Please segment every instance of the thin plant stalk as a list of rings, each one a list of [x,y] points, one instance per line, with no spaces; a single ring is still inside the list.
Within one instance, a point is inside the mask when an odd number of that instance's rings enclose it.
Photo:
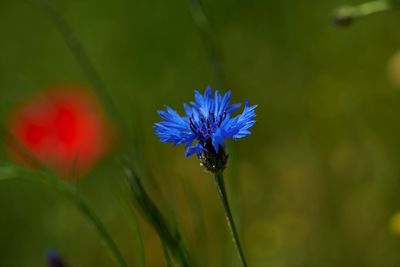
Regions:
[[[72,29],[56,7],[50,0],[28,0],[31,2],[37,7],[46,13],[57,28],[62,37],[84,72],[88,79],[92,84],[95,92],[105,105],[108,112],[119,125],[121,128],[126,130],[122,118],[118,112],[108,93],[104,84],[86,52],[79,40]],[[181,241],[174,240],[176,241],[166,243],[171,250],[173,255],[177,256],[182,262],[181,266],[189,266],[186,262],[185,256],[183,256],[183,245]],[[178,242],[180,247],[179,252],[175,249],[170,247]],[[123,139],[126,139],[126,136],[122,136]],[[173,240],[177,236],[172,236]],[[129,140],[123,140],[127,142]]]
[[[111,236],[106,227],[101,220],[94,211],[81,196],[73,187],[60,180],[60,178],[53,175],[43,170],[44,182],[56,189],[73,202],[89,224],[91,224],[97,233],[100,238],[108,249],[113,257],[120,267],[128,267],[128,265],[119,249],[117,245]]]
[[[89,57],[83,46],[70,26],[56,7],[50,0],[29,0],[32,4],[44,12],[53,23],[63,38],[66,44],[81,67],[84,73],[92,85],[95,92],[107,109],[109,115],[113,117],[114,120],[118,122],[119,126],[123,126],[122,120],[101,78]]]
[[[166,267],[173,267],[172,261],[169,254],[168,249],[166,245],[163,241],[161,241],[164,254],[164,260]]]
[[[208,57],[211,74],[214,80],[221,86],[226,87],[226,80],[224,71],[222,65],[221,60],[222,56],[211,26],[209,17],[208,16],[204,9],[203,3],[199,0],[187,0],[188,6],[194,23],[199,33],[201,39],[205,47]]]
[[[228,227],[234,244],[243,267],[247,267],[248,266],[244,255],[236,228],[230,208],[226,192],[224,178],[222,173],[217,173],[214,177],[215,184],[225,213],[225,219],[226,217]]]
[[[108,114],[117,122],[119,127],[123,128],[124,124],[122,119],[115,106],[101,78],[86,52],[83,46],[72,29],[56,7],[50,0],[29,0],[32,4],[44,12],[54,24],[63,38],[66,44],[81,67],[84,73],[92,85],[95,92],[105,106]],[[100,222],[88,208],[88,206],[78,199],[73,198],[81,211],[87,215],[86,217],[92,221],[101,237],[105,240],[121,267],[127,265],[115,243]],[[144,265],[144,257],[138,258],[138,266]],[[136,248],[142,247],[136,241]]]
[[[133,239],[135,248],[136,256],[136,266],[139,267],[145,267],[145,259],[143,242],[141,233],[140,229],[140,225],[136,214],[132,207],[128,204],[126,200],[121,197],[118,197],[119,201],[119,202],[125,213],[128,218],[129,218],[131,227],[133,232]]]
[[[111,236],[104,224],[93,210],[80,195],[76,193],[73,189],[64,183],[66,182],[60,182],[57,186],[60,191],[64,193],[69,199],[73,201],[73,202],[80,212],[84,215],[86,219],[94,228],[103,242],[108,248],[114,258],[120,267],[128,267],[128,265],[121,253],[117,245]]]
[[[128,267],[128,265],[114,240],[101,220],[93,210],[86,202],[77,191],[76,188],[66,183],[58,177],[24,147],[16,138],[16,137],[3,127],[0,127],[0,135],[13,144],[28,160],[31,164],[39,169],[42,175],[40,181],[50,186],[60,192],[74,203],[75,205],[88,222],[92,225],[98,234],[99,237],[106,246],[120,267]]]
[[[88,223],[92,225],[95,230],[100,238],[108,249],[113,257],[120,267],[128,267],[128,265],[119,249],[117,245],[111,236],[106,227],[101,220],[93,210],[76,190],[76,189],[49,172],[45,170],[42,171],[44,179],[42,181],[54,188],[60,192],[66,197],[72,201],[84,217]]]
[[[170,224],[145,190],[141,181],[132,166],[128,161],[124,160],[123,164],[126,176],[128,179],[132,194],[139,209],[145,218],[152,226],[159,236],[163,245],[166,247],[171,254],[177,264],[182,267],[187,267],[194,266],[190,259],[186,245],[181,234],[178,229]]]
[[[227,89],[228,84],[225,71],[223,67],[222,60],[223,56],[216,37],[214,33],[210,18],[205,9],[202,0],[187,0],[188,5],[192,19],[198,31],[203,44],[208,56],[209,65],[210,71],[212,75],[215,82]],[[231,184],[230,189],[237,192],[238,182]],[[232,171],[231,180],[233,181],[237,181],[237,176],[233,174],[237,173]],[[231,145],[236,146],[235,143]]]

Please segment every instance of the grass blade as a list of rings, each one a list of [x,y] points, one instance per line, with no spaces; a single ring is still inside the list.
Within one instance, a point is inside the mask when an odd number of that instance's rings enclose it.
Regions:
[[[119,197],[119,201],[120,205],[124,211],[125,214],[129,220],[133,233],[133,239],[135,248],[136,262],[136,266],[139,267],[145,267],[145,262],[144,249],[141,232],[140,229],[140,225],[137,216],[132,208],[127,202],[127,201]]]
[[[150,223],[161,239],[163,243],[174,258],[177,263],[182,267],[194,266],[189,259],[188,251],[180,232],[170,225],[164,216],[147,193],[144,188],[140,179],[129,162],[125,161],[124,166],[125,174],[128,179],[133,197],[139,209],[147,221]]]

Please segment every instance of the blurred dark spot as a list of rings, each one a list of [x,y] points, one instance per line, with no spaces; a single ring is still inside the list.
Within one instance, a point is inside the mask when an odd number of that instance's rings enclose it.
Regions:
[[[48,249],[46,253],[47,266],[50,267],[68,267],[68,266],[61,258],[57,251],[53,249]]]

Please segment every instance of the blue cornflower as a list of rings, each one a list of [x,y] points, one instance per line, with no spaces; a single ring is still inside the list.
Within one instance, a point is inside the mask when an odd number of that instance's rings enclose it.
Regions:
[[[230,90],[222,96],[217,89],[213,96],[211,87],[207,87],[203,95],[195,90],[195,101],[188,104],[184,103],[185,116],[181,116],[174,110],[166,105],[166,111],[159,110],[158,113],[165,120],[155,124],[154,127],[156,134],[162,142],[169,142],[175,145],[185,144],[187,157],[193,154],[197,154],[204,164],[203,160],[211,160],[210,164],[215,165],[222,160],[220,167],[224,168],[227,157],[224,152],[225,142],[226,139],[239,139],[251,134],[249,130],[255,123],[255,111],[256,105],[250,106],[248,101],[245,102],[245,106],[243,112],[236,116],[232,116],[241,104],[230,104],[231,94]]]

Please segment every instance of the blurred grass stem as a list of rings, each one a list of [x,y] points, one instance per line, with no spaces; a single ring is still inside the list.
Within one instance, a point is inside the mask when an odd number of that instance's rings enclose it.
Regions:
[[[127,177],[133,196],[138,207],[146,219],[152,226],[159,236],[163,245],[167,250],[165,250],[165,259],[168,259],[168,250],[180,267],[186,267],[193,266],[190,261],[188,251],[180,232],[176,228],[172,227],[146,191],[139,177],[129,162],[125,160],[123,163],[126,177]]]
[[[206,13],[202,4],[201,0],[187,0],[191,15],[194,22],[197,28],[203,43],[204,43],[208,56],[209,63],[211,72],[215,81],[221,86],[226,87],[226,80],[221,61],[222,56],[213,33],[210,22],[209,18]]]
[[[135,212],[131,206],[126,202],[126,200],[119,196],[118,198],[120,204],[126,215],[129,219],[133,233],[133,239],[135,248],[136,256],[136,266],[139,267],[145,267],[145,255],[142,237],[140,229],[140,226],[139,221]]]
[[[71,200],[72,200],[78,209],[85,217],[88,222],[91,223],[94,228],[103,242],[109,249],[112,255],[120,267],[128,267],[128,266],[117,245],[100,219],[92,209],[87,204],[84,200],[72,187],[68,185],[64,182],[59,180],[59,178],[55,177],[51,182],[55,187]]]
[[[122,127],[123,125],[122,120],[118,113],[104,84],[97,71],[92,63],[83,46],[72,29],[56,7],[50,0],[29,0],[33,5],[44,11],[54,24],[63,38],[66,44],[73,54],[85,74],[92,85],[94,90],[105,106],[109,115]]]
[[[98,235],[110,252],[120,267],[129,267],[118,247],[103,223],[93,210],[86,202],[72,185],[68,184],[54,174],[39,160],[28,151],[18,140],[18,139],[5,128],[1,125],[0,130],[0,135],[4,141],[5,140],[16,146],[19,152],[30,161],[33,167],[38,168],[43,175],[39,181],[55,189],[71,200],[86,219],[94,228]]]
[[[55,25],[73,54],[92,85],[95,92],[105,105],[108,112],[119,125],[122,129],[126,129],[122,119],[111,99],[98,73],[89,58],[86,52],[71,28],[58,10],[50,0],[30,0],[33,4],[45,12]],[[144,214],[147,215],[163,241],[167,238],[166,244],[174,257],[180,264],[183,267],[189,266],[187,259],[187,253],[186,248],[183,243],[180,234],[170,231],[166,231],[167,221],[162,217],[160,212],[151,199],[147,195],[138,177],[134,176],[138,179],[136,184],[140,187],[134,189],[133,191],[139,192],[140,196],[145,196],[145,203],[146,207],[140,207],[144,210]],[[133,166],[129,166],[133,172]],[[162,221],[157,221],[159,219]]]
[[[164,254],[164,260],[166,267],[173,267],[173,265],[166,245],[164,242],[160,242],[162,243],[162,246]]]
[[[248,266],[242,249],[237,231],[235,225],[232,214],[230,208],[226,192],[224,178],[222,173],[217,173],[214,177],[215,185],[216,185],[219,196],[224,209],[225,215],[230,233],[236,249],[241,262],[243,267],[247,267]]]

